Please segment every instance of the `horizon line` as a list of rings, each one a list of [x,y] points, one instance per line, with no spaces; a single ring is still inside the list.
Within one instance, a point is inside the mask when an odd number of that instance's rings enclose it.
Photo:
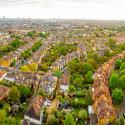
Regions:
[[[40,18],[26,17],[6,17],[2,16],[4,17],[0,17],[0,19],[14,19],[18,20],[22,19],[33,20],[55,20],[53,19],[62,20],[87,20],[94,21],[92,20],[101,21],[125,21],[125,19],[105,19],[91,18],[92,19],[88,18],[89,19],[85,18]]]

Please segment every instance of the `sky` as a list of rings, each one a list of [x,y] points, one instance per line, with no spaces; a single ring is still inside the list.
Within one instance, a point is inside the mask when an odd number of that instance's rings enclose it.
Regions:
[[[125,20],[125,13],[124,15],[125,9],[125,0],[0,0],[0,18],[4,16],[7,18],[18,18],[16,17],[23,18],[34,18],[43,19],[54,18],[73,19],[96,19],[115,20]]]

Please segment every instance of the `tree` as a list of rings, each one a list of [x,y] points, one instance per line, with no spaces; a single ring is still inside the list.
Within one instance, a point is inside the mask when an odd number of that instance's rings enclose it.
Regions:
[[[16,119],[12,117],[7,117],[5,121],[4,123],[3,121],[3,125],[21,125],[20,119],[16,118]]]
[[[86,82],[91,83],[93,82],[93,72],[91,71],[87,71],[89,72],[85,75],[86,81]]]
[[[87,92],[86,96],[85,97],[85,98],[87,105],[92,105],[93,103],[92,96],[91,92]]]
[[[12,86],[14,87],[11,87],[9,94],[9,98],[13,103],[14,101],[14,103],[19,101],[20,97],[20,94],[16,86]]]
[[[33,38],[36,33],[35,29],[34,31],[31,31],[26,34],[26,36],[30,36],[29,37]]]
[[[40,88],[39,92],[37,93],[40,95],[46,97],[47,95],[43,88]]]
[[[70,85],[68,89],[70,92],[74,92],[75,90],[75,89],[74,85]]]
[[[119,80],[119,87],[124,90],[125,88],[125,75],[122,75]]]
[[[41,64],[39,67],[39,70],[42,70],[46,72],[48,71],[49,67],[48,63],[43,63],[45,64]]]
[[[92,70],[94,69],[92,65],[88,63],[79,63],[78,66],[78,72],[83,74],[87,74],[89,70],[90,71],[94,71]]]
[[[111,90],[116,89],[114,88],[118,87],[119,77],[117,73],[112,73],[109,79],[109,86]]]
[[[80,86],[80,85],[83,86],[84,82],[84,80],[82,76],[79,76],[75,78],[73,84],[77,86],[77,85]]]
[[[10,105],[7,103],[6,102],[3,106],[3,108],[6,112],[8,114],[10,110]]]
[[[62,74],[62,71],[60,70],[58,70],[56,71],[52,74],[58,78],[60,78]]]
[[[104,56],[110,57],[110,50],[109,49],[105,49],[104,52]]]
[[[46,36],[46,32],[40,32],[39,35],[40,37],[45,38]]]
[[[31,49],[33,52],[37,51],[42,44],[42,43],[43,42],[39,41],[37,42],[33,45]]]
[[[79,60],[75,59],[71,61],[68,66],[69,69],[71,74],[77,72],[77,68],[78,70],[77,65],[78,61]]]
[[[20,94],[20,98],[24,99],[25,100],[27,96],[28,98],[31,94],[31,91],[29,87],[22,85],[18,87],[19,92]]]
[[[117,105],[121,104],[122,100],[123,102],[123,91],[121,89],[117,88],[115,89],[114,89],[112,93],[112,97],[116,105],[117,103]]]
[[[82,109],[84,110],[80,110],[79,115],[80,118],[83,119],[87,119],[88,118],[88,114],[86,110]]]
[[[25,51],[21,53],[21,57],[25,59],[25,60],[31,56],[32,54],[32,53],[31,49],[29,49],[25,50]]]
[[[6,118],[6,111],[3,109],[1,109],[0,112],[0,123],[4,122]]]
[[[15,40],[11,42],[11,46],[15,48],[19,47],[21,45],[21,41],[19,39],[15,39]]]
[[[47,125],[58,125],[58,118],[57,120],[54,114],[50,116],[48,122],[47,120]]]
[[[125,62],[123,62],[120,67],[120,71],[121,70],[125,69]]]
[[[123,69],[122,71],[121,69],[119,76],[125,75],[125,69]]]
[[[11,62],[10,66],[12,67],[16,65],[16,60],[15,59]]]
[[[123,60],[119,59],[117,60],[116,60],[115,64],[115,68],[118,69],[119,69],[122,63],[122,61]]]
[[[30,71],[29,70],[27,66],[25,65],[21,67],[21,71],[26,72]]]
[[[33,64],[29,64],[31,65],[29,66],[31,71],[37,71],[38,67],[38,64],[36,63],[31,63]]]
[[[76,123],[72,115],[73,114],[68,114],[65,116],[64,125],[76,125]]]
[[[117,42],[115,39],[111,38],[109,40],[109,47],[112,49],[114,49],[116,45],[116,41]]]

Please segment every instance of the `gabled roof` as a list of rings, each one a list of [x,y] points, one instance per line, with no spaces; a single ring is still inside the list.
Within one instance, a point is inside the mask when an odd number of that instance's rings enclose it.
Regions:
[[[0,85],[0,100],[1,100],[6,97],[7,97],[8,93],[9,95],[10,88],[6,87],[7,86]]]
[[[70,77],[69,71],[66,69],[62,71],[62,74],[60,80],[59,78],[60,85],[68,85],[70,81],[69,77]]]
[[[44,105],[45,98],[41,96],[37,96],[35,99],[34,97],[30,103],[30,105],[28,109],[25,114],[25,115],[30,117],[31,118],[38,120],[40,120],[40,117],[41,109]]]

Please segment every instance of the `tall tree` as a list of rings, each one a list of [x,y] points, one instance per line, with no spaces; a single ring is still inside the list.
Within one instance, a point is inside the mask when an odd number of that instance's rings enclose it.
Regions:
[[[122,100],[123,102],[123,91],[121,89],[115,88],[117,89],[114,89],[112,93],[112,97],[116,105],[117,103],[117,105],[121,104]]]
[[[16,86],[12,86],[14,87],[11,87],[9,94],[9,98],[13,103],[18,102],[20,98],[20,94]]]
[[[68,114],[65,116],[64,125],[76,125],[76,123],[72,115],[73,114]]]
[[[109,79],[109,86],[111,90],[116,89],[114,88],[118,87],[119,79],[119,77],[117,73],[112,73]]]

